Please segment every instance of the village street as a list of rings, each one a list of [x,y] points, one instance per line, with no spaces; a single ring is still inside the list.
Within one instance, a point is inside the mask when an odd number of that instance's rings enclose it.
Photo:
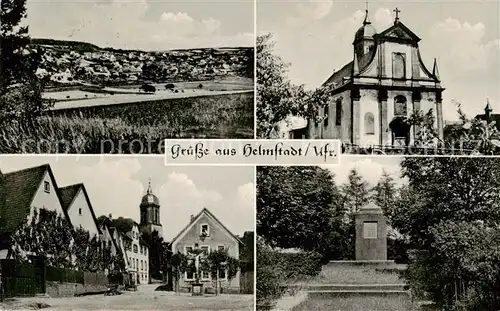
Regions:
[[[137,292],[129,291],[123,291],[121,295],[114,296],[94,295],[79,297],[57,298],[32,297],[28,298],[17,298],[0,303],[0,310],[31,310],[38,308],[34,306],[38,303],[45,303],[51,306],[42,310],[55,310],[59,311],[66,310],[132,310],[167,310],[171,311],[184,310],[253,310],[254,300],[252,295],[227,295],[198,297],[194,297],[189,294],[176,294],[172,292],[153,291],[159,285],[140,285]]]

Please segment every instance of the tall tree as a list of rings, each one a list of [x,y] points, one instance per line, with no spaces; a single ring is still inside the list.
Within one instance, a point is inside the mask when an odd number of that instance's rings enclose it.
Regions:
[[[351,215],[358,212],[361,208],[369,202],[369,196],[368,184],[357,171],[354,167],[349,173],[348,177],[348,181],[341,187],[344,203],[344,207],[347,213]]]
[[[391,175],[384,170],[380,179],[372,190],[372,198],[375,203],[383,209],[385,215],[389,218],[391,217],[394,206],[398,192],[396,186],[394,179]]]
[[[338,229],[333,226],[334,219],[340,212],[339,206],[340,196],[334,181],[334,175],[329,170],[318,167],[257,167],[257,229],[259,236],[265,238],[270,245],[285,248],[299,248],[305,250],[314,250],[321,247],[332,231]]]
[[[405,158],[401,164],[403,176],[409,178],[409,185],[402,190],[392,218],[392,223],[398,230],[410,239],[412,250],[412,260],[407,278],[414,287],[420,288],[429,293],[432,299],[441,306],[447,308],[458,300],[466,299],[468,303],[482,306],[471,310],[498,310],[498,300],[488,300],[497,293],[498,283],[491,278],[497,277],[493,272],[498,266],[500,244],[498,238],[485,240],[485,236],[493,236],[500,224],[500,158],[433,158]],[[465,293],[460,294],[459,288],[467,288],[468,293],[480,293],[474,297],[479,301],[471,301]],[[491,251],[481,251],[487,244]]]

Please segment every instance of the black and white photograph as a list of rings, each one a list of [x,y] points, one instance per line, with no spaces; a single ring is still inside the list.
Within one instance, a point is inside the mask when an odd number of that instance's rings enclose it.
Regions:
[[[167,138],[254,138],[254,74],[255,18],[253,1],[210,1],[136,0],[84,1],[2,0],[0,14],[1,26],[0,75],[0,153],[48,153],[97,154],[106,153],[135,154],[164,154],[163,140]]]
[[[340,166],[278,167],[257,167],[257,271],[256,275],[257,295],[257,310],[280,310],[405,311],[498,310],[500,306],[498,291],[500,284],[500,159],[495,157],[415,157],[345,156]]]
[[[345,153],[392,154],[500,154],[499,128],[500,94],[500,3],[496,1],[413,1],[409,2],[355,1],[285,1],[259,0],[257,4],[257,129],[258,138],[321,139],[340,139]]]
[[[254,263],[255,177],[254,167],[171,167],[163,166],[161,157],[29,156],[0,156],[0,272],[1,296],[0,309],[5,310],[29,310],[34,309],[61,310],[254,310]]]

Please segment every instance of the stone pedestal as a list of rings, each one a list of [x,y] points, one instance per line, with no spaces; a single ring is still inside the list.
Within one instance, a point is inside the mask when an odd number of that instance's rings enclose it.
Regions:
[[[358,212],[355,217],[356,237],[356,261],[387,261],[387,226],[386,219],[381,208],[371,202]]]
[[[192,285],[192,296],[202,296],[203,294],[203,284],[199,283],[195,283],[193,284]]]

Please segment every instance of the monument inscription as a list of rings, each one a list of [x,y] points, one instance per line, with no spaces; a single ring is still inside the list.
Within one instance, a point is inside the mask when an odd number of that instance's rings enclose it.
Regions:
[[[364,222],[363,225],[363,238],[366,239],[377,239],[378,237],[377,230],[378,232],[378,227],[377,222]]]

